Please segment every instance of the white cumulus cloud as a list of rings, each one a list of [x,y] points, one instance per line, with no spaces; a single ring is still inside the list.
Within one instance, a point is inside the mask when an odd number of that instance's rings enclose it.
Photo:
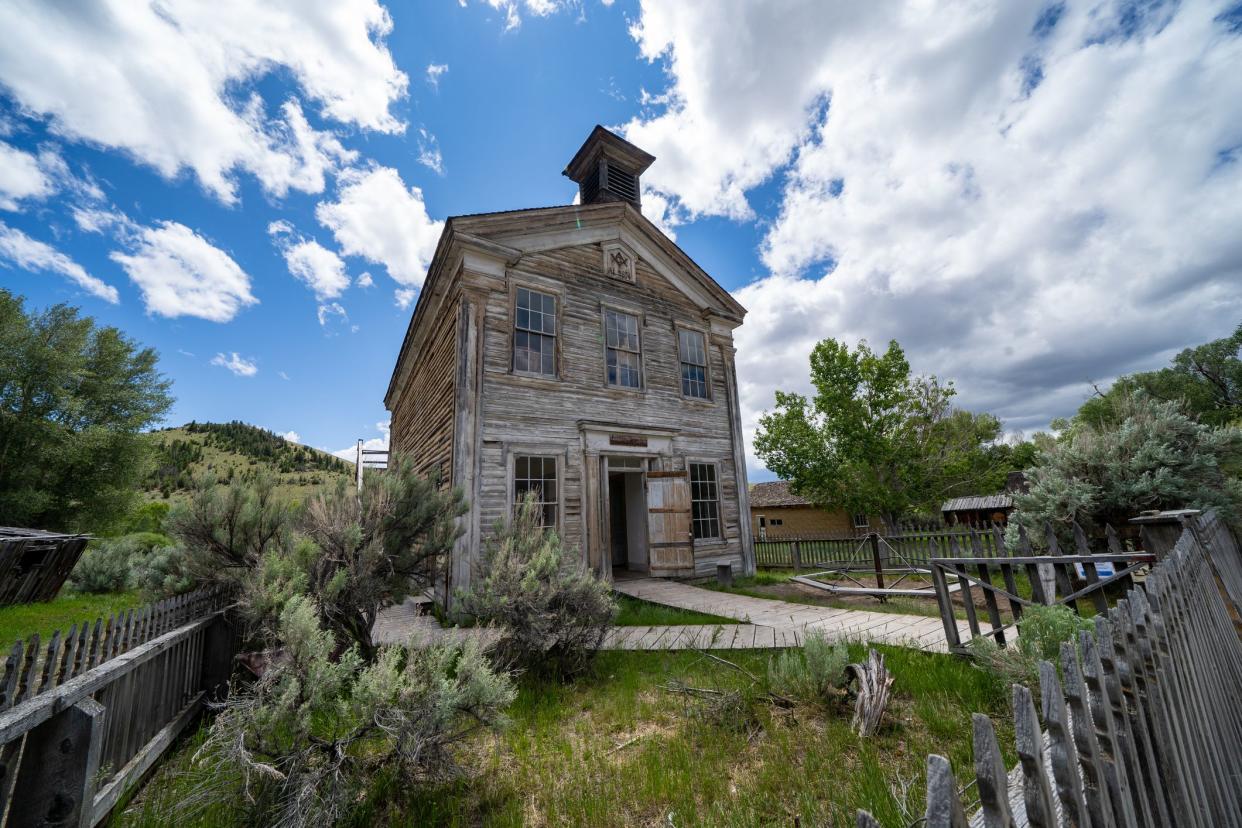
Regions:
[[[350,285],[343,260],[334,252],[324,247],[315,240],[301,237],[287,221],[271,222],[268,229],[283,257],[291,274],[310,288],[320,303],[325,303],[340,296]],[[323,313],[321,308],[320,319],[322,325]]]
[[[68,256],[45,243],[32,238],[21,231],[0,221],[0,258],[26,271],[55,273],[68,279],[90,294],[114,304],[120,302],[116,288],[91,275],[79,264]]]
[[[153,226],[136,229],[129,252],[113,252],[110,257],[119,264],[140,289],[148,312],[171,318],[190,316],[217,322],[229,322],[243,308],[258,302],[251,292],[250,278],[230,256],[184,225],[171,221],[163,221]]]
[[[257,375],[258,367],[254,360],[241,357],[236,351],[230,354],[218,353],[211,360],[212,365],[226,368],[237,376],[250,377]]]
[[[390,277],[406,290],[415,290],[422,284],[444,223],[430,218],[420,188],[406,186],[396,169],[378,166],[366,169],[347,170],[340,175],[336,201],[319,203],[315,211],[318,220],[331,230],[342,252],[385,267]]]
[[[383,40],[393,27],[387,12],[376,0],[274,0],[262,3],[230,0],[205,4],[190,0],[111,0],[86,7],[22,0],[0,4],[0,29],[8,42],[22,44],[22,48],[0,49],[0,82],[25,111],[48,119],[53,131],[65,137],[121,150],[170,178],[189,168],[207,190],[226,202],[236,199],[236,172],[253,173],[267,191],[280,196],[291,188],[318,193],[324,186],[324,173],[350,157],[334,138],[310,127],[298,99],[291,99],[271,113],[257,95],[245,91],[253,82],[277,70],[287,72],[306,101],[314,104],[326,119],[379,132],[400,132],[404,125],[389,111],[392,103],[405,95],[409,78],[397,68]]]
[[[1242,314],[1242,71],[1242,38],[1219,2],[1151,3],[1098,2],[966,4],[886,1],[863,4],[644,1],[633,31],[642,54],[667,68],[669,87],[646,96],[647,110],[624,126],[626,137],[659,157],[643,182],[664,196],[675,222],[712,214],[746,220],[755,214],[754,187],[766,183],[777,214],[765,227],[760,256],[771,274],[735,293],[751,312],[737,335],[739,385],[748,436],[778,389],[807,391],[809,348],[821,338],[902,342],[916,370],[956,379],[964,406],[997,412],[1010,428],[1033,429],[1073,411],[1095,381],[1162,364],[1179,348],[1228,333]],[[764,55],[762,66],[739,56]]]
[[[289,442],[296,443],[300,443],[301,441],[300,435],[295,430],[290,430],[286,432],[278,434],[281,438]]]
[[[41,200],[52,194],[56,188],[51,176],[44,170],[37,156],[0,141],[0,209],[15,211],[19,209],[19,203],[24,200]]]

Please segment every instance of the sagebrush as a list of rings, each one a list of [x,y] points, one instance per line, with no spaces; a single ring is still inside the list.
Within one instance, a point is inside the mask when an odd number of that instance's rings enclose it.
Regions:
[[[541,511],[533,497],[527,497],[518,507],[509,525],[499,526],[487,544],[469,590],[459,593],[461,612],[501,631],[496,650],[501,662],[513,668],[552,674],[571,675],[584,669],[601,645],[618,611],[608,584],[594,575],[584,564],[578,551],[565,548],[558,534],[540,526]]]
[[[1055,664],[1059,663],[1061,643],[1075,639],[1080,631],[1092,629],[1092,622],[1081,617],[1070,608],[1062,605],[1032,605],[1024,608],[1018,627],[1018,634],[1015,646],[1000,647],[991,637],[975,637],[969,644],[971,657],[978,666],[1007,686],[1015,683],[1038,687],[1040,661],[1047,660]]]

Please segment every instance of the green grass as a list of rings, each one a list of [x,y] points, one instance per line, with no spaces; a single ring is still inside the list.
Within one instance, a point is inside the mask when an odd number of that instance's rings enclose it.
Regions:
[[[790,825],[853,826],[856,808],[868,808],[885,825],[904,826],[922,813],[926,754],[933,752],[948,756],[963,782],[971,776],[971,712],[991,714],[1009,765],[1014,761],[1007,695],[999,683],[959,658],[880,646],[896,680],[885,722],[875,737],[862,741],[850,731],[848,710],[758,708],[758,729],[750,731],[698,715],[693,704],[660,688],[672,677],[700,687],[730,688],[747,681],[740,673],[693,652],[609,652],[601,654],[591,675],[569,684],[526,680],[511,710],[512,726],[500,735],[481,734],[464,744],[457,757],[465,772],[458,778],[440,783],[412,784],[387,769],[379,773],[353,820],[354,825],[402,826],[649,825],[702,826]],[[190,797],[197,772],[189,760],[200,737],[191,738],[155,775],[145,791],[114,823],[121,826],[240,824],[234,809],[241,797],[217,800],[207,813],[189,821],[174,813],[174,804]],[[764,673],[771,653],[742,651],[723,654],[754,673]],[[908,783],[904,808],[890,792]],[[855,660],[864,655],[859,647],[850,648]]]
[[[619,626],[651,626],[713,624],[738,624],[737,620],[709,614],[651,603],[618,593],[616,597],[620,610],[614,625]]]
[[[98,618],[140,606],[144,603],[138,591],[116,593],[64,595],[49,602],[18,605],[0,608],[0,648],[9,648],[16,639],[27,640],[32,633],[38,633],[44,642],[56,630],[67,631],[71,624],[87,621],[92,623]]]

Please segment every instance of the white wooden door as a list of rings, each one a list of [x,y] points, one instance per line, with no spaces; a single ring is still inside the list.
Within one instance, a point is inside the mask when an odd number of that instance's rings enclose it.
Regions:
[[[693,574],[694,564],[690,493],[687,471],[652,471],[647,473],[648,530],[649,538],[649,565],[651,574],[673,574],[686,575]]]

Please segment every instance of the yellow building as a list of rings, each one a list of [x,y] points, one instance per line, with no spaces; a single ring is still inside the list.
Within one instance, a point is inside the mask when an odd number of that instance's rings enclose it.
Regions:
[[[769,537],[795,537],[799,538],[860,536],[872,531],[883,532],[883,523],[878,517],[863,515],[852,515],[845,510],[821,507],[792,492],[788,480],[752,484],[750,488],[751,525],[757,539],[763,540]]]

